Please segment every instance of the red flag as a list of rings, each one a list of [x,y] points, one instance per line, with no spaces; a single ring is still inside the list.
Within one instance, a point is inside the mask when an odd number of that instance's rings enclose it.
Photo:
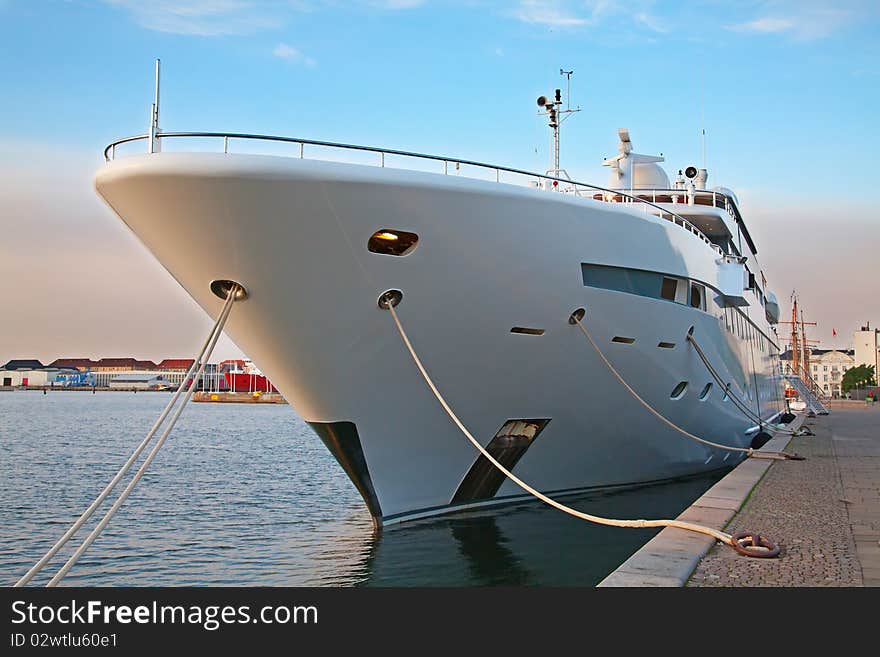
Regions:
[[[837,335],[836,329],[833,328],[832,331],[832,335],[835,336]]]

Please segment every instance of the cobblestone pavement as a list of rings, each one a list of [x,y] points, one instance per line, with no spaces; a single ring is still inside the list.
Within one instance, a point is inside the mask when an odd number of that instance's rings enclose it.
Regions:
[[[873,410],[875,405],[870,410],[841,412],[832,411],[831,418],[834,448],[839,466],[844,494],[849,512],[850,523],[865,586],[880,586],[880,425],[880,409]]]
[[[780,543],[782,550],[779,559],[756,559],[739,555],[728,547],[716,544],[700,563],[688,582],[687,586],[844,586],[877,585],[880,581],[880,476],[880,413],[873,409],[834,409],[831,415],[809,419],[806,423],[817,435],[793,438],[785,450],[806,456],[808,460],[775,462],[725,530],[731,534],[741,530],[755,530]]]

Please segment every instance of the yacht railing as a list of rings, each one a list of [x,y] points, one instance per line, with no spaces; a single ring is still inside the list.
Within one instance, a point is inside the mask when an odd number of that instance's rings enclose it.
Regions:
[[[502,173],[523,176],[538,187],[543,183],[544,187],[601,201],[639,205],[647,213],[656,215],[680,226],[704,242],[717,253],[723,254],[722,249],[711,241],[693,224],[682,216],[659,205],[664,197],[674,192],[686,199],[687,190],[663,190],[663,194],[653,193],[655,200],[648,200],[644,194],[628,193],[591,184],[579,182],[566,178],[456,158],[374,147],[289,137],[239,133],[205,132],[162,132],[156,134],[156,139],[187,138],[200,138],[223,139],[223,153],[229,153],[230,140],[243,140],[288,143],[298,146],[297,158],[306,159],[305,146],[313,146],[352,151],[375,153],[378,157],[377,166],[386,167],[386,156],[398,156],[442,163],[442,173],[448,175],[451,164],[459,175],[463,166],[479,168],[494,173],[495,182],[502,183]],[[117,147],[123,144],[149,139],[151,135],[137,135],[114,141],[104,149],[105,161],[115,161]],[[713,206],[716,193],[710,192],[713,196]]]

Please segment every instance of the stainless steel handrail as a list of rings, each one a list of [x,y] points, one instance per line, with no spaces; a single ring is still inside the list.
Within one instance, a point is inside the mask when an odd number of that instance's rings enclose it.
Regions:
[[[159,139],[174,138],[223,138],[224,153],[228,152],[228,139],[239,139],[300,144],[300,158],[304,158],[303,149],[304,145],[308,145],[376,153],[380,155],[379,166],[385,166],[384,159],[386,155],[393,155],[440,162],[444,162],[444,174],[448,169],[448,163],[455,163],[459,169],[461,165],[471,166],[496,171],[496,182],[500,182],[500,173],[503,172],[571,185],[575,194],[579,195],[578,187],[582,187],[592,191],[603,193],[603,200],[607,201],[606,194],[646,206],[659,210],[660,217],[683,227],[703,241],[718,253],[723,253],[722,249],[711,241],[693,224],[683,217],[652,202],[621,190],[610,189],[591,184],[574,181],[570,179],[518,169],[462,159],[375,147],[289,137],[242,133],[204,132],[161,132],[156,135]],[[104,151],[105,160],[109,162],[115,159],[115,152],[118,145],[130,142],[149,139],[149,135],[138,135],[120,139],[109,144]]]

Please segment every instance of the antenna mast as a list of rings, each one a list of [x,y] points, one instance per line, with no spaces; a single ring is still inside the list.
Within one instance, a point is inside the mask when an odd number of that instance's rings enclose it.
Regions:
[[[157,58],[155,62],[155,92],[154,101],[151,108],[151,117],[149,129],[149,153],[161,152],[159,135],[160,131],[159,124],[160,79],[160,59]]]
[[[554,167],[547,173],[552,173],[554,177],[558,177],[561,171],[560,166],[560,136],[559,132],[561,123],[571,114],[581,111],[579,106],[575,109],[570,109],[570,78],[574,71],[564,71],[560,68],[560,75],[565,75],[568,83],[567,92],[567,108],[563,110],[562,105],[561,89],[556,89],[553,100],[541,95],[537,100],[538,106],[546,110],[538,114],[549,116],[549,125],[553,132],[554,154]]]
[[[705,119],[705,65],[701,58],[700,75],[700,95],[701,127],[702,164],[702,168],[706,170],[706,142]]]

